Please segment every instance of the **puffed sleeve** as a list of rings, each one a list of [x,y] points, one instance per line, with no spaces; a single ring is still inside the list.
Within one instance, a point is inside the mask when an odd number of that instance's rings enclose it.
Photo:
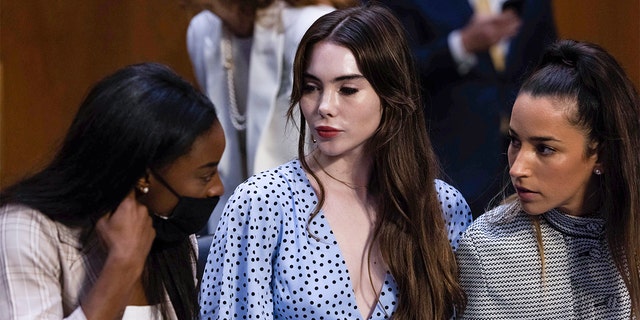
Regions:
[[[435,185],[438,197],[441,204],[447,230],[448,238],[453,250],[456,251],[460,237],[466,229],[472,222],[472,217],[470,209],[463,195],[456,189],[443,181],[435,179]]]
[[[9,205],[0,209],[0,311],[3,319],[61,319],[65,316],[64,312],[60,279],[61,275],[61,265],[58,250],[59,240],[57,236],[57,229],[53,222],[37,211],[23,207]],[[86,319],[79,305],[64,319]]]
[[[273,270],[272,262],[280,237],[282,221],[282,211],[270,202],[273,189],[269,187],[273,177],[266,173],[263,175],[254,177],[237,187],[227,203],[213,239],[202,279],[200,297],[201,319],[273,319],[273,297],[271,286]]]

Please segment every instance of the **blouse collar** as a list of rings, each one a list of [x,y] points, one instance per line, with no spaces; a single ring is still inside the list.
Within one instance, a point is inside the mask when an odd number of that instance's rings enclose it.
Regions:
[[[553,227],[559,231],[570,236],[576,237],[597,239],[603,237],[605,223],[604,219],[596,217],[581,217],[568,215],[556,209],[554,209],[547,212],[543,215],[544,219]]]

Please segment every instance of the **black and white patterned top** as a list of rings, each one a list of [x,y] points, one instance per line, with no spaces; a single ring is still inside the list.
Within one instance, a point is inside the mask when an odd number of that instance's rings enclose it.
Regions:
[[[348,271],[335,237],[321,210],[309,223],[309,217],[319,201],[299,161],[295,160],[279,167],[254,176],[238,187],[227,204],[214,237],[205,268],[201,286],[200,301],[202,319],[356,319],[360,317]],[[457,239],[472,221],[466,201],[458,191],[438,179],[435,183],[447,223],[452,247],[457,247]],[[369,319],[385,319],[395,311],[398,290],[394,278],[388,272],[379,297],[379,303]]]
[[[479,217],[463,235],[456,253],[460,270],[461,283],[468,297],[468,305],[460,318],[465,319],[629,319],[631,315],[630,297],[623,281],[613,261],[604,233],[604,219],[569,216],[557,210],[552,210],[542,215],[540,222],[544,249],[545,272],[543,277],[534,228],[528,215],[513,205],[503,205]]]

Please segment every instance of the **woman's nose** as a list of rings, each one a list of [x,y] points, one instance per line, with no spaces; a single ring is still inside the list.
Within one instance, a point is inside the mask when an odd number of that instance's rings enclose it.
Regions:
[[[327,91],[325,91],[321,94],[318,109],[318,113],[323,117],[330,117],[335,116],[336,112],[335,105],[336,103],[336,99],[335,95]]]
[[[218,174],[212,179],[212,183],[210,187],[207,191],[207,197],[221,196],[224,192],[224,186],[220,178],[219,174]]]
[[[509,172],[510,176],[515,178],[520,177],[526,176],[530,173],[529,166],[527,156],[525,152],[519,151],[514,154],[514,155],[510,157],[510,167]]]

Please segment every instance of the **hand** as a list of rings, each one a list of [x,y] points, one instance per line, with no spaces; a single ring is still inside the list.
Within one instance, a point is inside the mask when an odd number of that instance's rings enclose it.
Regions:
[[[503,39],[514,36],[518,31],[521,24],[521,20],[513,10],[508,10],[499,14],[491,15],[483,15],[475,14],[467,25],[460,31],[462,42],[467,52],[474,53],[486,51],[492,46],[496,44]]]
[[[108,250],[108,256],[98,278],[91,289],[81,302],[82,310],[88,319],[111,319],[120,318],[127,305],[146,302],[140,285],[141,277],[147,257],[155,236],[155,232],[147,208],[136,200],[133,189],[122,201],[114,212],[106,215],[99,219],[96,225],[96,230]]]
[[[152,244],[156,234],[152,224],[152,220],[148,213],[147,208],[136,200],[133,189],[122,201],[113,213],[105,215],[97,222],[96,227],[97,232],[108,249],[108,259],[112,259],[115,263],[120,264],[125,267],[129,267],[141,273]]]

